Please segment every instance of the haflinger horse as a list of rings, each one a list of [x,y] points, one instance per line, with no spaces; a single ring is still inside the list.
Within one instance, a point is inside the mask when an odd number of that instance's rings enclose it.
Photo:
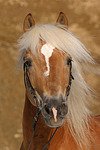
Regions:
[[[100,125],[99,127],[100,120],[100,116],[94,116],[88,108],[89,104],[94,102],[91,95],[91,89],[87,84],[82,76],[82,64],[84,63],[86,68],[88,63],[95,63],[85,47],[68,29],[68,22],[66,17],[64,13],[60,12],[59,16],[55,24],[35,25],[35,22],[31,14],[27,15],[24,21],[24,25],[23,27],[24,33],[19,40],[20,51],[20,55],[19,64],[23,65],[24,71],[24,78],[26,90],[26,94],[24,110],[23,115],[23,141],[20,150],[40,150],[44,149],[53,150],[100,150]]]

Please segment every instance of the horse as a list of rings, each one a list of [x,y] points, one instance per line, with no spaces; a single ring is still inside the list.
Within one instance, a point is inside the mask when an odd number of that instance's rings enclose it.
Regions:
[[[100,116],[94,116],[92,112],[89,109],[89,104],[94,102],[93,101],[91,89],[84,79],[82,73],[82,64],[84,63],[86,68],[88,63],[94,63],[93,58],[89,55],[88,51],[84,45],[69,31],[68,26],[68,21],[64,13],[60,12],[55,24],[50,24],[36,25],[34,20],[31,14],[27,15],[24,21],[23,29],[24,33],[19,39],[19,65],[23,66],[24,72],[24,78],[26,90],[25,98],[25,102],[23,114],[23,141],[20,150],[42,150],[47,143],[47,147],[44,149],[53,150],[100,150]],[[35,122],[38,122],[35,125],[36,128],[34,133],[34,137],[32,136],[33,132],[33,124],[37,109],[39,110],[38,114],[39,118],[35,118]],[[49,143],[47,142],[51,139]]]

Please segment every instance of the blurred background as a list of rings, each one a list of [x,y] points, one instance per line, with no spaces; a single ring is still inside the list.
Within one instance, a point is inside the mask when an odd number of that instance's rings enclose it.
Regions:
[[[17,41],[23,32],[23,22],[26,15],[31,12],[36,23],[38,24],[55,23],[59,13],[61,11],[65,13],[69,21],[69,29],[83,42],[90,52],[91,56],[94,58],[97,63],[97,66],[90,65],[90,69],[84,71],[86,80],[89,84],[95,91],[94,103],[97,105],[90,105],[90,108],[96,116],[100,114],[100,94],[99,96],[100,90],[100,0],[42,0],[0,0],[0,150],[19,150],[22,139],[22,116],[24,104],[24,95],[25,91],[23,79],[23,74],[22,69],[18,74],[16,69],[18,53]]]

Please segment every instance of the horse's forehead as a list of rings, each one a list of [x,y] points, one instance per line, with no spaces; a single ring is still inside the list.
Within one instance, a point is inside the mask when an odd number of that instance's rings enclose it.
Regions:
[[[45,56],[45,59],[49,59],[51,57],[55,47],[51,46],[53,45],[48,44],[44,44],[41,49],[41,53]]]
[[[45,60],[48,60],[52,57],[62,57],[63,59],[63,55],[64,57],[67,53],[66,54],[62,51],[58,49],[50,44],[46,43],[47,44],[42,45],[40,49],[40,53],[44,56]]]
[[[50,72],[50,67],[49,62],[50,56],[51,58],[54,51],[55,47],[51,45],[46,43],[47,44],[44,44],[41,48],[41,53],[44,55],[46,64],[47,70],[44,74],[46,75],[44,76],[48,76]]]
[[[42,46],[40,50],[41,54],[44,56],[45,62],[46,64],[47,71],[44,72],[44,74],[45,76],[49,76],[50,73],[50,63],[53,63],[54,61],[50,61],[50,59],[54,58],[57,61],[57,59],[56,58],[59,58],[59,56],[63,56],[58,54],[61,54],[61,52],[57,48],[48,43],[45,44],[43,45]],[[59,56],[58,55],[59,55]],[[60,57],[61,58],[61,57]],[[59,60],[60,61],[60,60]]]

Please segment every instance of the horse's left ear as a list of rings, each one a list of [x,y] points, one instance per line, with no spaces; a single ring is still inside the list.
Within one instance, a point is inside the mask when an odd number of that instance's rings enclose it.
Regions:
[[[25,18],[24,22],[23,27],[24,32],[28,31],[26,30],[28,29],[35,25],[35,22],[33,18],[31,13],[29,13]]]
[[[58,18],[56,22],[57,23],[64,25],[67,25],[68,27],[68,22],[67,18],[63,12],[60,12]]]

